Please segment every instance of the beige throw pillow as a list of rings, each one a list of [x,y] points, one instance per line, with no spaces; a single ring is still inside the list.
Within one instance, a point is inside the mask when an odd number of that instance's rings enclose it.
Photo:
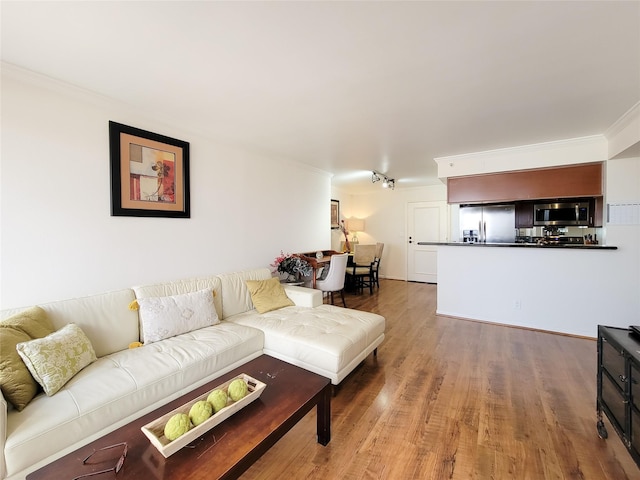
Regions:
[[[46,394],[50,396],[54,394],[75,375],[89,364],[96,360],[95,352],[91,343],[79,326],[75,324],[68,324],[59,330],[45,337],[18,344],[16,348],[20,356],[35,379],[43,388]]]
[[[274,277],[268,280],[247,280],[246,283],[250,293],[252,301],[256,309],[260,313],[264,313],[289,306],[295,305],[289,298],[286,293],[278,278]]]
[[[39,307],[32,307],[0,322],[0,387],[4,396],[17,410],[22,411],[38,392],[38,384],[30,373],[27,367],[20,357],[16,349],[17,344],[37,338],[45,337],[55,330],[45,311]]]

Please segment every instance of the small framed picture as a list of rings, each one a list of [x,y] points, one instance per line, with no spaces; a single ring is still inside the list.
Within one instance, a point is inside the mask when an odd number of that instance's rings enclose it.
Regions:
[[[177,139],[109,121],[111,189],[111,216],[190,218],[189,164],[189,143]]]
[[[338,229],[340,225],[339,222],[339,201],[337,200],[332,199],[331,202],[331,229]]]

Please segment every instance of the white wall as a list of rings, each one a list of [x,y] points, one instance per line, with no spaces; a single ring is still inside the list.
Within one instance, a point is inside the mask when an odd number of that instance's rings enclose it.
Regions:
[[[623,296],[622,304],[614,306],[610,314],[611,325],[627,326],[631,324],[640,324],[640,225],[615,225],[606,223],[606,240],[608,244],[617,245],[623,262],[617,270],[615,276],[608,285],[611,299],[619,295]],[[640,203],[640,157],[613,159],[607,162],[606,177],[607,192],[606,203]]]
[[[120,104],[20,70],[2,68],[2,98],[1,167],[0,308],[17,307],[127,287],[137,284],[219,273],[241,269],[268,266],[281,250],[293,252],[329,248],[331,240],[329,224],[330,175],[302,165],[228,146],[177,126],[164,124]],[[191,219],[110,217],[110,194],[108,120],[115,121],[191,142]]]
[[[341,198],[341,211],[344,218],[356,217],[365,219],[365,231],[358,234],[359,242],[368,244],[379,242],[385,243],[381,265],[380,277],[386,278],[407,280],[407,244],[406,230],[407,220],[406,215],[408,202],[446,201],[446,185],[436,185],[426,187],[412,188],[397,188],[393,190],[381,189],[365,194],[349,194],[334,188],[333,193],[335,198]],[[344,239],[334,233],[338,243]]]

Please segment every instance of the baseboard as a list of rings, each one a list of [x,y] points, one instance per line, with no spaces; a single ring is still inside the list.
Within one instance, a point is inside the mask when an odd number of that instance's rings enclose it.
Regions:
[[[597,340],[597,337],[594,337],[568,333],[564,332],[554,331],[518,325],[509,324],[476,319],[447,314],[436,311],[436,316],[451,318],[458,320],[473,322],[518,329],[551,334],[568,337],[591,340]]]

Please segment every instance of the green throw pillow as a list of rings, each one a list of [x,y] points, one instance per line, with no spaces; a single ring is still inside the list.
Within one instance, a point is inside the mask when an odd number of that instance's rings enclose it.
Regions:
[[[253,303],[256,309],[259,313],[263,313],[289,306],[295,305],[289,298],[286,293],[278,278],[274,277],[268,280],[248,280],[246,281],[251,297]]]
[[[17,344],[46,336],[53,332],[54,328],[45,311],[39,307],[32,307],[24,311],[8,318],[0,323],[0,387],[5,398],[19,411],[23,410],[38,392],[38,384],[32,376],[16,350]]]
[[[79,326],[75,324],[68,324],[59,330],[43,338],[20,343],[16,346],[18,353],[35,379],[43,388],[46,394],[50,396],[54,394],[76,374],[85,367],[97,359],[91,343]]]

